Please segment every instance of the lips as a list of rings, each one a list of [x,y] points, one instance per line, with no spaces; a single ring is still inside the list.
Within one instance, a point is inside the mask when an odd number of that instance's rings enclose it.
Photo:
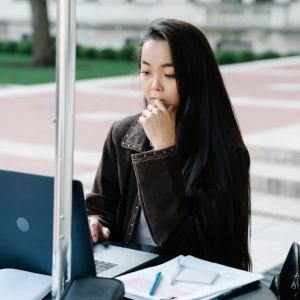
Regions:
[[[151,97],[151,100],[154,101],[157,99],[158,99],[163,102],[167,102],[165,101],[167,100],[161,99],[158,97]]]

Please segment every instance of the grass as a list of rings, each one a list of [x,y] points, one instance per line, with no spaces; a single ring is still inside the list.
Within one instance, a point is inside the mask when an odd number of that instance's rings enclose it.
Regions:
[[[41,68],[30,67],[29,65],[33,60],[32,56],[28,55],[0,53],[0,84],[17,84],[26,85],[44,83],[55,82],[55,67]],[[107,77],[127,75],[136,73],[137,67],[137,63],[133,61],[113,60],[102,60],[98,59],[93,60],[89,59],[79,58],[76,63],[76,80]]]

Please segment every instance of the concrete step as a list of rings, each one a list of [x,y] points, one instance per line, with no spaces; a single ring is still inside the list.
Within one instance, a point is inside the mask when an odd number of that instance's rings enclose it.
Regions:
[[[252,159],[250,168],[251,172],[251,188],[258,191],[262,192],[269,193],[298,198],[300,203],[300,166],[287,164],[279,164],[272,162],[265,162]],[[96,170],[88,172],[74,175],[75,179],[80,180],[83,185],[85,194],[90,192],[95,178]]]
[[[264,215],[283,218],[296,220],[300,221],[300,199],[296,198],[270,194],[264,193],[254,190],[252,190],[251,195],[251,203],[252,213]]]
[[[269,161],[273,161],[283,163],[293,163],[300,164],[300,123],[296,123],[285,126],[251,134],[246,135],[243,137],[244,141],[248,148],[252,159],[259,159]]]
[[[300,167],[300,148],[297,152],[297,150],[280,148],[272,148],[260,146],[261,147],[250,145],[247,146],[251,159],[268,161],[269,162],[283,163],[298,164]]]
[[[294,164],[295,165],[287,164],[280,164],[270,161],[262,161],[254,159],[251,159],[251,187],[261,192],[270,193],[299,198],[300,203],[300,165]],[[85,194],[91,191],[91,188],[95,177],[96,171],[96,166],[94,171],[84,172],[86,173],[75,174],[74,177],[82,182],[84,189]]]
[[[294,242],[300,243],[300,222],[296,220],[253,213],[251,225],[252,229],[251,240],[251,252],[253,263],[253,272],[258,273],[262,273],[276,267],[284,262],[291,245]]]
[[[258,191],[268,193],[286,196],[291,197],[299,198],[300,202],[300,165],[283,164],[279,164],[272,162],[268,162],[256,160],[251,160],[250,175],[251,173],[251,188]]]

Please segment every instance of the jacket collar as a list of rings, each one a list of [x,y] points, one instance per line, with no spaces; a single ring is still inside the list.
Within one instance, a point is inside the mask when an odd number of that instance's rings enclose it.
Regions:
[[[150,142],[146,135],[144,130],[140,124],[138,120],[139,115],[136,120],[132,123],[129,129],[123,138],[121,142],[121,147],[132,150],[133,151],[142,152],[147,151],[151,149]]]

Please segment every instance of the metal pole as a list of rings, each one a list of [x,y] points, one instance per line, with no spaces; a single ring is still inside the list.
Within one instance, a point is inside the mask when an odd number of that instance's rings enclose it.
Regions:
[[[66,281],[70,281],[71,269],[71,240],[72,196],[73,162],[74,130],[74,97],[75,75],[76,51],[76,20],[75,11],[76,0],[61,0],[57,2],[57,9],[56,74],[56,85],[57,87],[56,98],[56,169],[54,187],[54,205],[53,228],[53,248],[52,281],[52,299],[60,300]]]

